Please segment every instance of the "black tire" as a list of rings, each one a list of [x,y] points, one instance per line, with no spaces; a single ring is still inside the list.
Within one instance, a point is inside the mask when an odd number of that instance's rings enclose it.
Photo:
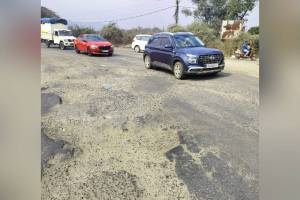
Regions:
[[[88,56],[93,56],[93,55],[88,47],[87,52]]]
[[[107,55],[110,57],[114,55],[111,53]]]
[[[61,50],[65,50],[65,46],[63,42],[60,42],[59,46]]]
[[[184,67],[182,63],[178,61],[174,63],[173,70],[174,75],[176,79],[180,79],[180,80],[184,78]]]
[[[139,46],[137,44],[134,48],[134,50],[136,53],[140,53],[141,51]]]
[[[51,42],[47,40],[46,39],[45,43],[48,49],[49,48],[51,47]]]
[[[74,46],[75,52],[78,54],[80,54],[80,50],[76,47],[78,46]]]
[[[144,62],[146,70],[147,69],[151,69],[152,68],[151,59],[149,55],[146,55],[144,58]]]

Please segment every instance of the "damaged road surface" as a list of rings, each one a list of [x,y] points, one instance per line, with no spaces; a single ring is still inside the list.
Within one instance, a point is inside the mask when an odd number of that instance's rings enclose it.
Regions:
[[[233,199],[238,200],[259,200],[258,161],[258,92],[258,62],[242,61],[227,59],[225,71],[216,76],[205,75],[188,77],[184,80],[176,80],[170,72],[158,69],[148,70],[144,68],[142,55],[125,48],[116,48],[113,57],[77,55],[71,50],[61,51],[42,47],[42,90],[42,199],[64,200],[95,199],[105,200],[116,199],[139,199],[143,200],[164,199],[221,200]]]

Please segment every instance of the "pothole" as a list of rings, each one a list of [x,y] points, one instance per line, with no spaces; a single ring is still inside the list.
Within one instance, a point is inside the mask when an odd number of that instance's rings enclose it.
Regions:
[[[47,113],[50,112],[51,108],[58,104],[62,104],[62,98],[59,96],[53,93],[42,93],[41,96],[41,111],[42,115]]]

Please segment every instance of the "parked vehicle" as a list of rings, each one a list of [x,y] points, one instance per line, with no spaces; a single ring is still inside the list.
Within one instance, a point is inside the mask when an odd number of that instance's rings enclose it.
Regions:
[[[75,40],[74,44],[74,48],[77,54],[78,53],[82,53],[80,52],[86,53],[90,56],[98,54],[99,55],[107,55],[112,56],[114,51],[113,46],[112,44],[99,35],[95,34],[82,34]]]
[[[42,18],[41,21],[41,41],[45,43],[46,44],[48,48],[52,45],[59,45],[59,47],[63,50],[67,47],[73,47],[74,45],[74,40],[76,39],[73,35],[72,37],[72,33],[67,27],[67,22],[65,19],[51,18]]]
[[[134,38],[131,46],[134,51],[138,53],[145,50],[145,46],[148,42],[148,41],[151,37],[151,35],[136,35],[135,38]]]
[[[149,69],[155,66],[165,68],[173,71],[174,74],[177,79],[183,79],[186,74],[194,74],[213,73],[215,74],[222,71],[225,67],[224,56],[222,51],[216,49],[208,48],[205,45],[199,38],[191,33],[186,32],[182,32],[174,33],[165,32],[163,33],[159,33],[152,36],[149,41],[145,48],[144,59],[145,67]]]

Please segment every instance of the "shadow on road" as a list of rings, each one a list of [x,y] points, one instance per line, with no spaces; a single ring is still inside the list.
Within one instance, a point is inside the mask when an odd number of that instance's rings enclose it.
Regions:
[[[185,76],[184,80],[190,80],[194,81],[201,80],[206,80],[215,79],[224,78],[228,77],[232,75],[233,74],[225,72],[221,72],[217,74],[198,74],[200,75],[194,74],[190,74]],[[152,70],[163,72],[171,75],[174,76],[172,71],[166,69],[160,68],[155,68]]]
[[[208,80],[215,79],[224,78],[228,77],[232,75],[231,73],[221,72],[217,74],[210,74],[194,75],[190,75],[186,76],[185,80],[190,80],[194,81],[201,80]]]

